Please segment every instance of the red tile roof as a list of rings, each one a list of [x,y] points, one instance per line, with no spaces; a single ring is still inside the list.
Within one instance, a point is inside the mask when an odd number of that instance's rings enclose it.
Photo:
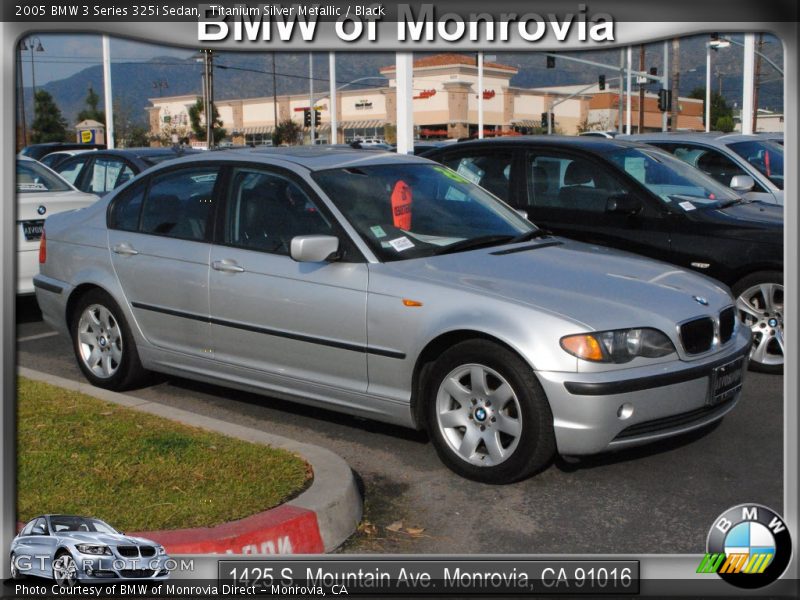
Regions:
[[[420,58],[414,61],[413,66],[415,68],[434,67],[456,65],[477,66],[477,57],[473,54],[444,53]],[[515,73],[519,70],[514,67],[492,62],[484,62],[484,67],[505,70]],[[380,72],[395,71],[395,65],[390,65],[380,69]]]

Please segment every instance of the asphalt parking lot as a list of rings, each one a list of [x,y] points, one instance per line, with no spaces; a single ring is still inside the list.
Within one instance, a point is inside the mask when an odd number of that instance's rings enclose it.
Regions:
[[[765,504],[780,513],[783,509],[783,377],[750,373],[745,381],[744,396],[734,411],[712,428],[656,445],[578,460],[558,459],[538,476],[509,486],[490,486],[465,480],[448,471],[439,461],[425,434],[273,399],[174,378],[157,378],[151,386],[132,393],[137,396],[318,445],[336,452],[349,462],[363,483],[366,527],[341,550],[352,553],[703,553],[706,535],[713,519],[730,506],[745,502]],[[43,322],[33,299],[21,299],[17,311],[18,364],[76,380],[82,380],[68,340],[54,334]],[[397,521],[423,531],[414,535],[385,529]]]

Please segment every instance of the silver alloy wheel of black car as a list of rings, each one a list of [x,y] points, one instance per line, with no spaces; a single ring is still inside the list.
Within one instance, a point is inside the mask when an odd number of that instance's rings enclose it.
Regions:
[[[784,289],[781,283],[764,282],[753,285],[744,290],[737,298],[736,305],[742,320],[753,331],[753,344],[750,355],[751,362],[760,366],[778,368],[784,364]]]
[[[123,346],[123,339],[120,326],[116,319],[109,309],[99,304],[92,304],[83,310],[78,325],[78,344],[80,357],[86,367],[98,378],[105,379],[112,377],[119,368],[122,360]]]
[[[71,555],[65,552],[56,558],[53,563],[53,575],[54,579],[59,586],[66,587],[73,587],[77,581],[77,566]]]
[[[436,399],[437,424],[442,435],[453,452],[463,460],[476,466],[491,467],[501,464],[513,454],[519,443],[523,428],[521,408],[517,396],[509,382],[495,370],[481,364],[465,364],[457,367],[447,374],[440,384]]]

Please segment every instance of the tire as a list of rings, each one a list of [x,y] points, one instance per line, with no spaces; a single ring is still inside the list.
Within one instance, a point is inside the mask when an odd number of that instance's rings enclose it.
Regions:
[[[25,579],[25,575],[20,571],[16,562],[16,558],[13,552],[10,556],[10,569],[11,579],[15,581],[21,581]]]
[[[77,566],[72,556],[65,550],[58,554],[53,562],[52,571],[53,569],[53,578],[56,584],[62,587],[74,587],[78,581],[78,575]]]
[[[73,349],[79,366],[88,380],[95,386],[118,391],[132,388],[142,383],[147,373],[141,364],[133,337],[118,305],[104,290],[94,289],[80,297],[71,318],[70,331],[73,343]]]
[[[750,355],[750,370],[776,374],[783,373],[784,359],[784,326],[783,273],[776,271],[763,271],[751,274],[738,281],[732,288],[740,318],[745,325],[751,328],[753,335],[753,344]]]
[[[454,472],[469,479],[492,484],[505,484],[520,480],[544,468],[552,460],[556,450],[552,414],[544,392],[529,365],[517,355],[500,345],[484,340],[469,340],[458,344],[443,353],[433,365],[425,386],[425,395],[428,430],[441,461]]]

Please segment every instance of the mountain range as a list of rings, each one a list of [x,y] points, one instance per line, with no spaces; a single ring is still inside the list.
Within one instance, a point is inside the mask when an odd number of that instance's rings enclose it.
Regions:
[[[148,99],[162,95],[202,94],[202,64],[191,58],[156,57],[142,62],[112,62],[112,85],[116,111],[124,112],[130,121],[146,126]],[[214,54],[214,90],[217,100],[272,95],[272,52],[219,52]],[[547,68],[545,55],[540,52],[496,52],[490,60],[519,68],[510,84],[521,87],[538,87],[596,82],[599,74],[605,72],[609,81],[617,74],[557,57],[555,68]],[[64,79],[49,82],[41,87],[51,93],[70,125],[75,123],[77,113],[84,108],[88,88],[92,87],[102,98],[103,82],[102,65],[94,65]],[[742,74],[742,47],[733,45],[729,48],[713,52],[712,89],[721,93],[731,106],[741,104]],[[358,78],[380,76],[379,69],[394,62],[393,52],[337,52],[337,80],[340,85]],[[680,52],[680,95],[687,95],[692,89],[705,86],[705,44],[707,35],[681,39]],[[278,94],[307,93],[309,88],[308,53],[275,52],[275,65]],[[783,105],[783,78],[767,63],[763,62],[758,106],[781,112]],[[328,53],[314,53],[314,87],[317,92],[324,92],[328,87]],[[620,50],[612,49],[572,53],[568,55],[619,66]],[[766,43],[760,50],[778,65],[782,64],[782,46],[776,38],[765,36]],[[662,43],[646,45],[646,68],[655,67],[662,72]],[[27,118],[33,113],[31,88],[25,88]],[[383,83],[377,78],[350,86],[376,87]],[[639,69],[639,46],[633,48],[633,69]],[[653,84],[648,88],[654,91],[660,86]]]

